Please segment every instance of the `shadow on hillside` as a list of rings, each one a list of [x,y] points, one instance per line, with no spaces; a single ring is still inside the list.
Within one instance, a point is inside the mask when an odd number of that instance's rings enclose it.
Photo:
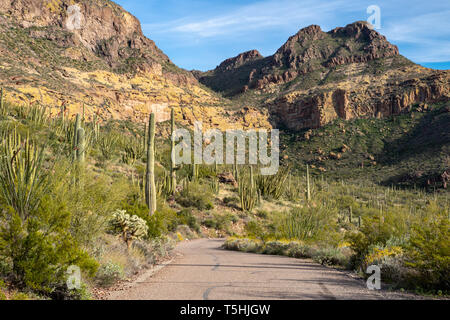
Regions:
[[[425,115],[416,126],[400,138],[386,143],[382,152],[379,157],[379,161],[382,165],[399,167],[398,174],[387,179],[382,183],[385,184],[426,185],[432,184],[436,186],[440,187],[440,176],[449,166],[450,144],[450,103],[447,104]]]

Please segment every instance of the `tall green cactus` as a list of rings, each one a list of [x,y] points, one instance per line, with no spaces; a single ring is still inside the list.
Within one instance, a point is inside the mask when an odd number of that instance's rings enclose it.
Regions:
[[[78,138],[78,131],[81,127],[81,121],[80,116],[78,113],[76,116],[73,133],[73,137],[72,154],[73,161],[76,161],[77,159]]]
[[[1,88],[0,99],[0,112],[2,115],[6,114],[4,109],[4,90],[5,89]]]
[[[76,135],[77,137],[76,156],[77,160],[79,164],[83,164],[85,161],[85,152],[86,146],[85,135],[85,131],[83,128],[79,128]]]
[[[82,111],[82,122],[85,123],[85,105],[83,102]]]
[[[307,200],[308,202],[311,201],[311,193],[310,180],[309,169],[309,165],[307,165],[307,190],[306,194],[307,196]]]
[[[156,210],[156,195],[155,172],[154,168],[155,166],[155,153],[154,155],[155,147],[155,113],[150,113],[149,124],[148,138],[147,151],[147,156],[146,179],[145,191],[146,195],[146,202],[149,209],[149,213],[152,217]]]
[[[258,194],[254,179],[252,166],[250,166],[250,174],[248,180],[246,180],[242,176],[239,186],[239,193],[241,208],[244,211],[251,213],[256,205],[258,204]]]
[[[191,181],[197,181],[198,179],[199,168],[197,164],[193,163],[191,166]]]
[[[171,114],[171,162],[170,175],[171,177],[170,190],[173,196],[175,194],[177,185],[176,171],[175,146],[174,134],[175,128],[175,115],[174,110],[172,107]]]
[[[233,166],[233,175],[235,179],[238,184],[240,183],[239,170],[238,166],[239,165],[235,164]]]

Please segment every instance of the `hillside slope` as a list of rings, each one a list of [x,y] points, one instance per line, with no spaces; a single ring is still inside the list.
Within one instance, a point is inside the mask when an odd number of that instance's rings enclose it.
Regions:
[[[223,128],[232,127],[270,126],[257,110],[226,111],[232,103],[199,84],[190,73],[175,66],[153,41],[143,35],[139,21],[119,6],[109,0],[87,0],[77,1],[77,7],[70,7],[75,3],[70,0],[0,0],[0,85],[6,89],[6,99],[21,104],[41,103],[51,108],[53,114],[60,111],[60,106],[64,104],[69,114],[80,113],[84,104],[88,119],[96,113],[102,118],[128,119],[134,121],[142,121],[151,110],[157,112],[159,120],[167,120],[169,107],[176,107],[178,120],[191,124],[196,120],[202,120],[206,126]]]

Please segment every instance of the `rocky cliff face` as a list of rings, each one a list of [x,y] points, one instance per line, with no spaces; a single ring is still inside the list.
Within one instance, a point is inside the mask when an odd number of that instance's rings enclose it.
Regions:
[[[366,82],[354,82],[335,87],[330,87],[323,91],[318,90],[308,91],[299,91],[284,95],[274,101],[269,107],[275,123],[295,131],[307,128],[318,128],[338,118],[345,119],[376,117],[386,117],[410,111],[413,105],[423,103],[431,103],[449,100],[450,96],[449,86],[450,76],[449,72],[439,72],[430,76],[406,80],[402,82],[395,82],[383,81],[374,85],[376,78]]]
[[[396,46],[389,43],[384,36],[371,29],[366,22],[358,22],[324,33],[319,26],[313,25],[303,29],[289,39],[274,55],[265,58],[258,56],[252,59],[244,59],[247,53],[226,61],[214,70],[198,76],[199,80],[213,89],[229,96],[252,101],[261,107],[268,107],[275,126],[283,126],[293,130],[319,127],[337,118],[349,119],[358,117],[387,116],[404,112],[416,103],[434,102],[449,99],[449,72],[438,72],[418,66],[400,55]]]
[[[157,113],[157,120],[167,120],[169,108],[176,107],[178,119],[188,124],[200,119],[208,126],[223,128],[249,126],[240,112],[225,113],[231,103],[211,91],[203,89],[192,74],[175,66],[153,41],[143,35],[140,23],[136,18],[119,6],[107,0],[0,0],[0,85],[6,89],[6,100],[21,104],[40,103],[49,107],[53,113],[59,112],[59,106],[64,104],[72,115],[85,106],[88,118],[96,113],[103,118],[129,119],[135,121],[143,121],[151,110]],[[267,117],[260,117],[250,126],[268,126]]]
[[[6,17],[13,18],[17,25],[25,29],[31,29],[30,35],[35,39],[46,39],[54,41],[60,45],[74,47],[82,46],[97,57],[103,60],[112,68],[119,71],[137,71],[141,70],[159,74],[166,68],[175,67],[167,56],[156,46],[154,42],[143,35],[140,23],[136,18],[111,1],[101,0],[90,1],[56,0],[1,0],[0,5],[0,12]],[[188,73],[184,73],[185,81],[192,78]]]

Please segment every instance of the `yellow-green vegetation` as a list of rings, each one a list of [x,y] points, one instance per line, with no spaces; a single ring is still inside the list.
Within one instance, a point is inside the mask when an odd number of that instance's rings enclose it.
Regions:
[[[145,127],[126,121],[111,121],[100,126],[96,118],[89,122],[80,114],[73,118],[67,116],[64,111],[56,117],[50,117],[48,110],[38,105],[25,107],[14,105],[2,99],[0,122],[0,239],[0,279],[16,290],[35,298],[74,299],[85,299],[93,296],[89,293],[93,287],[113,285],[117,280],[129,278],[144,267],[156,263],[167,256],[177,240],[198,237],[201,232],[200,223],[190,210],[191,203],[185,204],[186,208],[172,201],[174,188],[170,192],[157,194],[154,214],[150,215],[145,199],[145,169],[147,158],[143,149],[148,140]],[[154,148],[154,176],[158,185],[164,185],[166,169],[170,158],[170,146],[167,136],[162,134],[168,125],[164,123],[151,129],[157,131]],[[189,187],[182,193],[177,191],[175,196],[189,198],[186,190],[196,191],[199,208],[212,206],[213,199],[209,179],[200,174],[199,182],[189,182],[189,168],[182,168],[180,178],[188,182]],[[78,266],[82,272],[82,285],[80,289],[68,290],[66,283],[69,266]],[[129,148],[134,148],[133,161],[128,161]],[[207,187],[210,197],[207,201],[203,188]]]
[[[63,111],[55,117],[50,117],[47,109],[38,105],[26,107],[13,105],[4,99],[0,117],[0,189],[0,278],[11,288],[32,298],[54,298],[89,299],[93,287],[114,285],[118,280],[127,279],[146,266],[156,263],[168,255],[176,242],[203,236],[216,237],[237,236],[226,242],[229,248],[269,254],[283,254],[299,258],[309,257],[325,265],[336,265],[362,271],[370,264],[380,264],[384,281],[401,287],[448,291],[449,259],[449,198],[446,190],[403,189],[378,185],[369,181],[337,179],[339,172],[329,175],[321,175],[306,161],[283,164],[275,177],[262,177],[258,167],[217,165],[185,165],[174,167],[171,155],[172,144],[170,133],[176,124],[171,121],[150,125],[121,120],[100,123],[95,116],[91,121],[82,116],[70,117]],[[156,195],[156,209],[151,216],[146,200],[146,179],[147,163],[153,172]],[[67,269],[74,264],[82,269],[82,287],[77,290],[67,290]]]
[[[382,280],[393,287],[434,292],[449,292],[450,248],[449,209],[450,211],[448,192],[430,194],[418,189],[404,190],[379,186],[369,182],[363,183],[350,183],[331,181],[319,178],[311,180],[312,194],[309,202],[305,193],[294,202],[290,202],[290,208],[278,211],[264,209],[264,203],[247,222],[244,236],[229,238],[225,244],[225,248],[256,253],[277,254],[300,258],[311,258],[320,263],[356,270],[363,274],[368,266],[375,264],[381,267]],[[307,180],[306,177],[297,181],[296,189],[307,190]],[[285,187],[286,192],[293,188],[292,183]],[[283,196],[288,200],[290,191]]]

